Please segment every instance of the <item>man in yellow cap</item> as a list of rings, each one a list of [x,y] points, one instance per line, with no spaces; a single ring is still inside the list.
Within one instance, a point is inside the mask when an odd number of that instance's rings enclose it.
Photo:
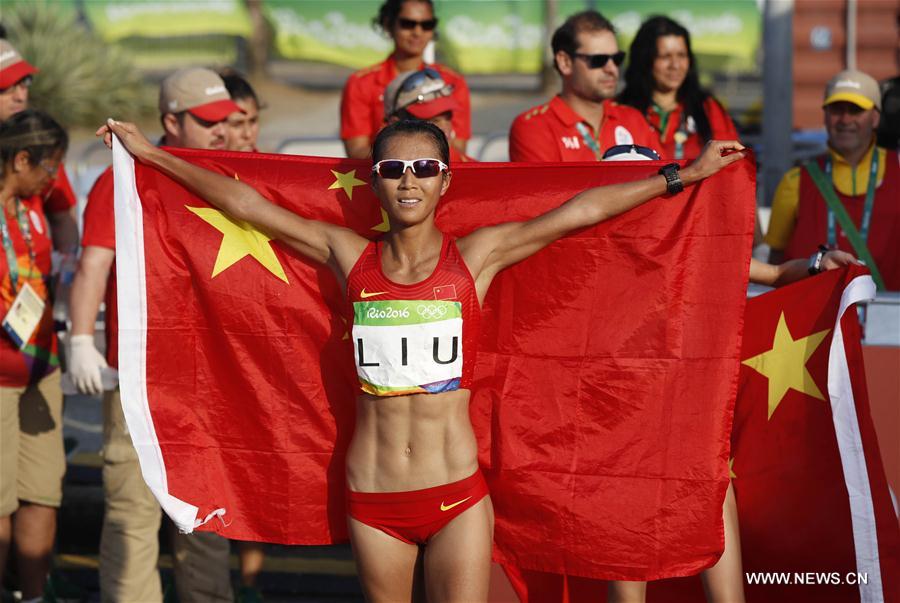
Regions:
[[[769,227],[765,239],[772,249],[771,261],[775,263],[801,257],[809,257],[819,244],[853,253],[868,265],[881,289],[900,290],[900,254],[896,245],[900,234],[900,165],[897,154],[876,145],[875,134],[880,120],[881,98],[877,82],[870,76],[858,70],[845,70],[834,76],[826,86],[823,105],[825,126],[828,136],[828,149],[826,153],[786,173],[776,190]]]

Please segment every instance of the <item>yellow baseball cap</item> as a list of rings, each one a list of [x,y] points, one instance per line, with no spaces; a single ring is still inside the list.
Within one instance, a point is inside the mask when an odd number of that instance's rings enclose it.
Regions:
[[[858,106],[864,110],[875,108],[881,111],[881,96],[879,86],[875,79],[863,72],[856,70],[846,70],[837,74],[830,80],[825,89],[823,107],[836,102],[849,102]]]

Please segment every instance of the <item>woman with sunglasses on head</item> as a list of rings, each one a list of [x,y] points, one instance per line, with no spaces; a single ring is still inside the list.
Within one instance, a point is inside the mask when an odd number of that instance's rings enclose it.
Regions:
[[[434,224],[437,204],[450,188],[449,145],[441,129],[424,121],[401,121],[385,127],[374,140],[371,187],[389,218],[390,231],[372,242],[350,229],[304,218],[272,203],[247,184],[190,164],[152,145],[133,124],[110,121],[97,131],[110,145],[113,132],[137,160],[162,172],[235,219],[251,222],[311,260],[329,266],[349,297],[355,361],[361,392],[356,401],[356,424],[345,462],[349,531],[364,592],[370,601],[406,601],[426,595],[429,601],[485,602],[488,593],[493,525],[492,504],[477,462],[477,447],[468,411],[482,302],[495,275],[569,233],[606,220],[667,192],[667,177],[657,175],[638,181],[588,189],[553,210],[531,220],[484,227],[454,241]],[[743,146],[737,142],[711,142],[700,158],[679,172],[687,187],[743,158]]]
[[[430,70],[453,88],[453,96],[459,107],[453,114],[451,143],[459,152],[465,152],[467,142],[471,135],[471,112],[468,86],[461,75],[440,64],[425,65],[424,54],[428,43],[434,39],[438,20],[435,16],[431,0],[387,0],[382,5],[373,23],[393,39],[394,45],[391,55],[382,62],[356,72],[349,77],[344,87],[341,104],[341,135],[348,158],[365,158],[370,155],[372,143],[377,133],[384,125],[384,91],[399,73],[417,70]]]
[[[697,157],[708,140],[737,139],[738,135],[733,121],[719,102],[699,84],[695,59],[691,49],[690,35],[687,29],[668,17],[654,16],[643,23],[632,42],[629,52],[629,63],[625,73],[625,88],[619,96],[619,102],[633,107],[642,113],[652,128],[657,141],[653,145],[663,159],[680,159]]]

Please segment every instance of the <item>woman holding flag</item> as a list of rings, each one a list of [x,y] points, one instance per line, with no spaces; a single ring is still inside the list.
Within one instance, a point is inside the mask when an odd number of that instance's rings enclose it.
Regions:
[[[521,261],[573,230],[599,223],[661,195],[698,182],[744,157],[743,146],[736,142],[711,142],[698,160],[681,170],[672,165],[644,180],[589,189],[535,219],[480,228],[454,241],[435,226],[436,205],[450,188],[449,149],[445,135],[431,123],[402,121],[384,128],[374,142],[371,187],[389,218],[390,231],[374,242],[347,228],[304,218],[274,204],[246,184],[191,164],[151,145],[134,125],[111,120],[97,132],[110,144],[114,133],[137,160],[162,172],[235,219],[251,222],[313,261],[330,267],[351,301],[352,342],[361,392],[356,401],[356,422],[346,461],[348,527],[365,593],[373,601],[410,600],[425,595],[431,601],[485,601],[488,593],[493,522],[492,504],[477,463],[477,449],[468,411],[481,304],[494,277],[503,269]],[[798,266],[776,267],[765,278],[775,281]]]

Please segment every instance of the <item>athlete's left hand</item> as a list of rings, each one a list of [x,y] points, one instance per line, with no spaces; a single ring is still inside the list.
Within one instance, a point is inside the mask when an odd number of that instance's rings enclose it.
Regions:
[[[681,171],[682,181],[686,184],[690,184],[711,176],[723,168],[743,158],[747,155],[745,151],[746,147],[737,141],[718,141],[712,140],[707,142],[700,156]]]
[[[824,254],[821,264],[821,268],[824,270],[830,270],[850,265],[862,265],[862,263],[852,254],[839,250],[830,250]]]

